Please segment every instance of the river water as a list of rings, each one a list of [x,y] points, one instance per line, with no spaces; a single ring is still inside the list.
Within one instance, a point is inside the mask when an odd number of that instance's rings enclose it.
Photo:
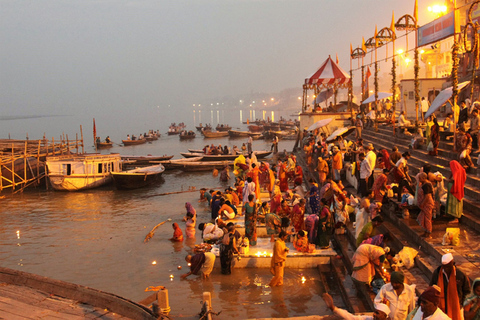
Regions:
[[[321,288],[317,269],[286,269],[284,288],[272,289],[267,286],[272,276],[268,269],[235,269],[229,277],[214,269],[210,280],[204,281],[195,275],[181,281],[180,275],[188,271],[184,258],[191,250],[195,243],[187,240],[181,243],[173,243],[168,240],[172,235],[171,223],[167,223],[159,228],[149,243],[143,243],[146,234],[157,224],[170,218],[184,228],[181,220],[185,212],[184,202],[191,202],[198,211],[198,223],[208,221],[210,215],[204,204],[198,203],[199,192],[190,192],[168,195],[158,195],[163,193],[188,190],[192,187],[200,188],[227,187],[209,172],[199,173],[186,173],[179,171],[169,171],[164,173],[162,182],[150,188],[125,191],[115,190],[112,186],[80,192],[63,192],[47,191],[41,188],[13,195],[4,191],[5,198],[0,200],[0,262],[2,266],[33,273],[106,291],[139,302],[152,292],[145,292],[146,287],[163,285],[168,288],[173,318],[195,316],[200,310],[200,302],[204,291],[211,291],[214,312],[222,311],[220,319],[232,318],[239,319],[262,317],[283,317],[322,314],[327,312],[320,295]],[[179,158],[179,153],[191,148],[201,148],[207,143],[227,145],[241,145],[246,139],[232,140],[228,138],[203,140],[200,136],[191,141],[179,141],[178,136],[162,135],[161,139],[150,144],[128,147],[117,146],[103,153],[114,152],[141,155],[174,155]],[[270,142],[259,140],[252,143],[255,150],[270,149]],[[279,149],[292,151],[293,141],[280,141]],[[200,243],[200,232],[196,231],[196,243]],[[302,276],[307,279],[304,284],[301,280]]]

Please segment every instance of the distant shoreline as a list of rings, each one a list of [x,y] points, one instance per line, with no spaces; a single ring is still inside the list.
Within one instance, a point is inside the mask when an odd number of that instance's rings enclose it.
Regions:
[[[72,116],[70,115],[29,115],[25,116],[0,116],[0,121],[18,120],[29,119],[41,118],[56,117],[63,117]]]

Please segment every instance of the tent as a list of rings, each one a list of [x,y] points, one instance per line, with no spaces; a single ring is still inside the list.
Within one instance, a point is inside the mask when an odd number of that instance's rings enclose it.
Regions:
[[[315,87],[320,88],[330,88],[336,85],[337,87],[346,88],[350,81],[350,75],[337,65],[329,56],[326,60],[316,72],[310,77],[305,79],[305,83],[311,90]]]
[[[388,98],[392,96],[392,93],[382,92],[378,92],[378,96],[377,101],[382,100]],[[362,104],[366,104],[370,103],[375,102],[375,94],[370,95],[367,99],[362,102]]]
[[[316,122],[308,128],[308,131],[312,131],[325,126],[329,124],[333,119],[331,118],[326,118],[328,119],[323,119]]]
[[[451,98],[453,91],[453,87],[448,87],[440,92],[434,100],[430,106],[428,110],[425,115],[425,118],[429,117],[432,114],[439,108],[443,105]],[[460,90],[467,86],[470,82],[471,81],[466,81],[458,85],[456,89]]]

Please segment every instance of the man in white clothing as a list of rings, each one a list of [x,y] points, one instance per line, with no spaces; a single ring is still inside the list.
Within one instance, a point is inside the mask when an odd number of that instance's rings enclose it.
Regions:
[[[373,301],[377,304],[380,303],[385,303],[389,305],[391,311],[390,316],[392,320],[405,320],[410,312],[415,308],[415,287],[404,283],[404,276],[401,272],[393,271],[391,275],[390,283],[384,284]]]
[[[430,106],[428,100],[425,99],[425,97],[422,97],[421,104],[421,112],[422,122],[425,122],[425,115],[428,110]]]
[[[422,293],[418,299],[420,307],[415,314],[412,319],[413,320],[450,320],[451,318],[447,315],[438,307],[440,300],[440,294],[441,290],[438,286],[434,285],[434,286],[429,287]]]
[[[386,304],[380,303],[375,305],[375,310],[373,315],[355,315],[345,310],[338,308],[334,305],[333,299],[328,293],[322,295],[323,299],[328,308],[332,310],[335,314],[344,319],[349,320],[389,320],[390,309]]]

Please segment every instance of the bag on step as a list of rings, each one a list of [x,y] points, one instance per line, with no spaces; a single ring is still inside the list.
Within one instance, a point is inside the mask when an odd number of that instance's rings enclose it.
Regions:
[[[460,234],[460,229],[458,228],[446,228],[446,232],[443,237],[442,244],[443,245],[447,245],[458,246],[460,242],[459,236]]]
[[[403,247],[403,248],[395,257],[397,261],[398,261],[397,266],[401,267],[402,266],[406,267],[407,269],[411,269],[414,265],[414,259],[418,253],[418,251],[410,247]]]
[[[427,147],[427,151],[433,151],[434,149],[434,147],[432,141],[430,141]]]

